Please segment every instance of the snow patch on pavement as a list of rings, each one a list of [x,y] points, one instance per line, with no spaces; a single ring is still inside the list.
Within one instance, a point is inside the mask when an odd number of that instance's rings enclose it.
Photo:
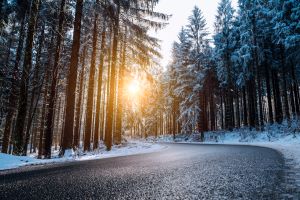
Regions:
[[[4,170],[16,168],[24,166],[35,165],[39,165],[53,163],[57,163],[71,161],[76,161],[91,160],[107,158],[123,156],[131,155],[148,153],[160,151],[166,147],[160,144],[149,143],[138,141],[130,141],[121,145],[113,146],[111,151],[106,151],[105,146],[101,144],[99,149],[95,151],[91,152],[84,152],[80,150],[74,152],[73,150],[69,150],[65,152],[65,156],[61,158],[58,155],[59,151],[54,151],[52,159],[37,159],[37,155],[33,154],[28,156],[17,156],[6,154],[0,153],[0,170]]]

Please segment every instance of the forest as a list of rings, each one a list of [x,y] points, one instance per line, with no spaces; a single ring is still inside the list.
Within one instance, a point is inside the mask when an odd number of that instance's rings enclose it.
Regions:
[[[69,148],[75,150],[82,149],[86,152],[98,149],[103,144],[109,152],[113,145],[120,145],[126,137],[136,137],[145,138],[149,136],[169,135],[200,133],[202,141],[206,131],[231,130],[244,127],[254,130],[264,130],[264,125],[297,119],[300,114],[299,71],[300,65],[300,2],[296,0],[238,0],[238,8],[233,8],[231,0],[220,0],[215,21],[214,33],[208,33],[205,19],[199,7],[195,7],[188,18],[188,24],[182,28],[172,48],[172,61],[166,66],[161,66],[160,40],[148,32],[162,29],[167,26],[171,15],[154,11],[160,0],[60,0],[56,1],[40,0],[0,0],[0,141],[2,153],[21,155],[37,153],[39,158],[51,158],[53,150],[59,150],[62,157]]]
[[[189,23],[179,32],[178,41],[173,44],[173,59],[168,68],[164,84],[167,95],[166,114],[168,133],[176,134],[182,132],[190,133],[197,132],[201,134],[202,139],[206,131],[223,130],[231,131],[237,128],[246,127],[252,130],[263,131],[266,124],[281,123],[286,120],[289,122],[299,116],[299,79],[300,49],[300,5],[299,1],[288,0],[284,1],[270,0],[239,0],[237,9],[233,8],[230,0],[223,0],[219,3],[215,23],[215,32],[212,39],[208,38],[206,22],[200,9],[195,7],[189,19]]]

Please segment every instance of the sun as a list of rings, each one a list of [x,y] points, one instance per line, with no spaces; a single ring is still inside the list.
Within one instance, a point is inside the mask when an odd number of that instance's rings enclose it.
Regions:
[[[137,96],[139,94],[140,90],[140,86],[139,81],[135,80],[133,80],[128,84],[128,88],[127,88],[130,95],[133,96]]]

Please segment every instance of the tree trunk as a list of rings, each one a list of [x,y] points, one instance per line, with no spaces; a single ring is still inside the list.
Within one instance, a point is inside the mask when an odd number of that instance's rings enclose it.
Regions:
[[[6,116],[4,133],[3,136],[2,149],[2,153],[7,153],[11,131],[13,118],[17,104],[17,87],[19,80],[18,82],[19,70],[19,64],[21,57],[23,47],[25,32],[25,20],[26,16],[24,13],[23,20],[22,18],[19,34],[19,40],[16,52],[16,56],[15,63],[13,71],[13,79],[11,91],[9,97],[8,106],[8,112]]]
[[[101,138],[101,133],[103,126],[101,126],[101,112],[100,114],[101,107],[102,89],[103,74],[104,60],[105,52],[106,32],[106,20],[104,17],[103,24],[103,28],[101,36],[101,44],[100,57],[98,71],[98,90],[96,108],[95,130],[94,132],[95,136],[94,137],[94,144],[93,148],[94,150],[99,147],[98,140],[97,136],[98,137],[100,136],[101,141],[104,138]]]
[[[48,86],[50,70],[48,70],[44,73],[46,73],[44,86],[43,97],[43,105],[42,109],[41,122],[39,138],[38,151],[38,158],[41,159],[43,154],[43,142],[45,127],[46,116],[48,105],[47,107],[48,101]]]
[[[259,116],[259,125],[262,130],[264,126],[263,115],[263,111],[262,96],[261,80],[261,78],[258,72],[256,73],[257,75],[257,84],[258,82],[257,86],[258,98]]]
[[[257,32],[257,22],[256,15],[253,15],[251,19],[252,23],[252,30],[253,50],[253,58],[254,56],[253,63],[253,67],[251,64],[250,69],[250,73],[251,71],[254,75],[254,77],[252,77],[250,78],[252,94],[251,92],[251,101],[252,107],[250,107],[251,109],[251,117],[254,117],[254,125],[256,129],[258,129],[260,120],[259,117],[259,113],[262,117],[262,112],[259,112],[258,114],[257,95],[257,91],[259,96],[260,95],[261,95],[259,83],[258,82],[258,86],[256,85],[255,76],[257,77],[258,77],[259,64],[258,59],[258,55]],[[260,103],[260,99],[258,95],[258,100]],[[258,110],[261,111],[263,110]]]
[[[27,150],[30,137],[30,132],[33,121],[36,111],[37,107],[40,97],[40,95],[44,79],[42,79],[42,83],[39,83],[41,63],[41,56],[43,47],[44,39],[44,35],[45,23],[43,23],[42,31],[40,36],[39,39],[39,46],[37,52],[36,59],[36,63],[34,71],[33,82],[33,88],[30,102],[30,106],[29,110],[27,126],[25,134],[25,140],[23,148],[23,155],[26,156],[27,154]]]
[[[56,44],[55,51],[54,64],[52,70],[52,77],[49,101],[49,107],[48,111],[47,116],[45,135],[44,156],[47,160],[51,158],[51,150],[53,139],[54,117],[56,98],[57,94],[56,93],[56,89],[58,78],[58,72],[59,64],[63,35],[64,15],[65,15],[64,11],[65,7],[65,0],[61,0],[60,8],[59,21],[57,33],[56,38]]]
[[[225,128],[229,130],[230,131],[232,131],[234,123],[234,119],[232,118],[234,118],[233,114],[234,116],[233,108],[232,103],[233,105],[233,100],[232,95],[230,89],[226,89],[227,91],[226,90],[225,101]]]
[[[82,13],[83,7],[83,0],[77,0],[76,5],[75,17],[74,26],[74,30],[72,46],[70,63],[69,66],[69,71],[67,81],[66,104],[65,116],[64,123],[65,121],[64,128],[64,132],[62,142],[62,147],[60,152],[60,156],[64,156],[65,150],[70,149],[72,148],[73,140],[74,123],[75,107],[75,103],[77,75],[78,60],[80,47],[81,24]]]
[[[237,128],[240,128],[240,123],[241,125],[240,120],[241,122],[240,117],[240,101],[239,94],[237,94],[236,99],[236,117],[237,121],[236,119],[237,123]]]
[[[118,45],[119,35],[119,22],[120,4],[119,0],[115,0],[115,4],[117,5],[117,9],[116,14],[114,21],[113,31],[114,35],[113,34],[112,54],[111,73],[110,88],[110,92],[108,104],[108,110],[107,123],[106,121],[107,127],[107,133],[105,137],[105,141],[107,150],[111,150],[112,144],[113,125],[114,115],[115,100],[116,80],[116,76],[117,56]]]
[[[295,100],[295,104],[296,112],[298,116],[300,115],[300,111],[299,98],[299,89],[298,82],[296,76],[295,68],[294,64],[292,64],[292,68],[291,70],[293,83],[293,87]]]
[[[24,61],[21,81],[20,88],[19,101],[18,112],[16,122],[14,145],[13,153],[16,155],[21,155],[23,151],[23,138],[25,122],[27,110],[28,85],[29,85],[30,72],[32,65],[32,53],[34,34],[35,34],[36,20],[39,6],[40,0],[33,0],[32,3],[31,8],[31,12],[30,16],[26,42]]]
[[[211,129],[212,131],[216,130],[215,115],[216,117],[215,112],[215,107],[214,96],[212,92],[210,95],[210,117]]]
[[[286,68],[286,67],[285,50],[283,45],[280,45],[281,59],[282,76],[283,82],[283,98],[284,102],[285,116],[289,122],[290,118],[289,103],[288,98],[287,91]]]
[[[247,99],[245,86],[244,85],[242,91],[243,89],[243,122],[244,126],[248,126],[248,116],[247,103]]]
[[[104,143],[106,140],[106,135],[108,135],[107,123],[108,117],[108,112],[109,102],[108,104],[110,94],[110,90],[111,72],[111,44],[112,32],[110,29],[110,43],[108,51],[108,61],[107,74],[106,89],[106,93],[105,106],[104,104],[105,110],[105,115],[103,121],[104,132],[103,130],[104,137]]]
[[[200,109],[201,109],[199,114],[198,129],[201,136],[201,141],[202,143],[203,139],[205,128],[205,124],[204,126],[205,120],[205,108],[204,108],[205,106],[204,91],[201,91],[199,94],[199,99]]]
[[[123,37],[123,42],[122,47],[123,45],[122,54],[122,59],[121,64],[119,68],[118,90],[117,103],[116,125],[116,130],[115,132],[116,134],[114,143],[118,145],[119,144],[121,144],[122,136],[122,128],[123,110],[123,100],[124,82],[125,73],[126,59],[126,44],[127,46],[126,39],[127,41],[126,34],[124,38]],[[125,35],[127,31],[127,29],[126,28],[125,31]]]
[[[264,66],[265,66],[265,75],[266,81],[265,79],[266,83],[267,96],[268,106],[268,115],[269,120],[268,120],[270,124],[273,124],[274,121],[273,116],[273,107],[272,100],[271,87],[270,82],[269,67],[266,63]]]
[[[88,94],[87,98],[86,113],[85,133],[84,138],[84,151],[90,151],[91,142],[91,138],[93,127],[92,129],[93,125],[92,118],[93,120],[94,99],[94,95],[95,79],[95,75],[96,55],[97,51],[98,33],[98,26],[97,22],[98,20],[98,16],[97,11],[94,18],[94,26],[92,48],[91,64],[89,72]]]
[[[294,93],[292,85],[291,84],[289,89],[291,97],[290,96],[291,103],[292,113],[294,117],[296,115],[296,111],[295,102]]]
[[[281,96],[280,94],[279,81],[277,71],[276,72],[273,68],[272,73],[273,92],[275,105],[275,118],[277,123],[281,124],[283,119],[282,106]]]
[[[221,120],[221,129],[224,129],[224,113],[223,109],[224,111],[223,107],[224,101],[224,96],[222,92],[221,96],[221,100],[220,107],[221,117],[220,115],[221,119],[220,122]]]
[[[38,150],[38,158],[40,159],[44,153],[43,152],[43,145],[44,139],[45,125],[47,112],[48,106],[48,97],[49,87],[50,75],[51,71],[50,68],[46,67],[45,68],[45,74],[46,74],[44,78],[45,82],[43,82],[44,87],[43,92],[44,97],[43,98],[43,105],[41,119],[41,126],[39,139]],[[50,41],[49,46],[50,44],[49,51],[47,61],[48,62],[44,65],[49,67],[52,59],[53,45],[54,47],[53,43],[55,35],[54,32],[54,24],[52,27],[51,36],[52,34]]]
[[[81,68],[79,84],[79,93],[77,97],[76,114],[76,121],[74,133],[73,148],[73,149],[77,149],[79,147],[80,131],[80,123],[82,115],[82,106],[83,100],[82,102],[84,90],[84,85],[85,67],[85,60],[87,51],[87,47],[85,45],[81,58]]]
[[[288,119],[286,120],[290,120],[290,111],[287,91],[288,91],[287,84],[285,69],[281,69],[283,70],[283,91],[284,103],[285,113],[285,117]]]

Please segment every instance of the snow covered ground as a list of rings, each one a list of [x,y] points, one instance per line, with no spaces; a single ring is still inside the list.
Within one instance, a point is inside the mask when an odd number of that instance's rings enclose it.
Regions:
[[[100,145],[100,149],[96,151],[92,152],[86,153],[80,151],[76,152],[66,152],[65,157],[61,158],[58,157],[58,151],[55,151],[52,159],[36,159],[37,155],[33,154],[28,156],[16,156],[0,153],[0,170],[12,169],[24,166],[33,165],[40,165],[44,164],[53,163],[73,161],[91,160],[115,157],[146,153],[155,152],[165,148],[163,145],[151,143],[147,143],[138,141],[130,141],[121,145],[113,146],[112,151],[105,151],[104,145]]]

